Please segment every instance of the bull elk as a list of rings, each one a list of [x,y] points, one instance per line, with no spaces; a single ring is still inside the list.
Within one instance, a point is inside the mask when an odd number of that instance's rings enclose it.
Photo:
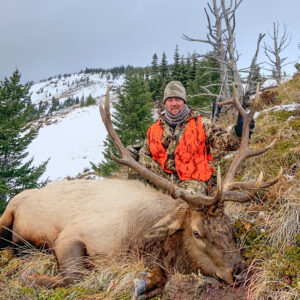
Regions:
[[[102,119],[111,138],[121,157],[112,156],[114,160],[135,170],[142,176],[161,188],[168,191],[170,195],[163,194],[155,189],[140,182],[119,179],[64,181],[53,183],[43,188],[23,191],[11,200],[0,220],[0,246],[4,247],[11,241],[16,244],[25,240],[38,247],[46,245],[54,250],[62,275],[52,277],[36,273],[28,275],[29,279],[40,285],[51,287],[55,287],[74,282],[81,277],[79,269],[85,266],[86,256],[92,261],[95,256],[99,255],[110,258],[130,252],[143,257],[147,266],[154,267],[159,263],[163,269],[155,268],[156,276],[147,275],[145,295],[148,296],[160,291],[167,278],[166,270],[173,268],[183,273],[197,272],[200,270],[205,274],[232,284],[245,268],[245,264],[235,246],[230,218],[225,215],[223,205],[225,201],[235,201],[244,202],[250,200],[259,188],[265,188],[276,183],[282,172],[272,180],[263,183],[261,174],[255,183],[233,182],[236,171],[245,159],[261,154],[268,150],[273,144],[263,149],[257,150],[248,150],[249,132],[249,125],[253,117],[259,95],[257,90],[255,103],[250,113],[246,113],[237,100],[235,88],[234,96],[231,102],[242,116],[244,123],[241,145],[223,181],[218,168],[218,178],[217,189],[214,195],[191,195],[183,189],[151,172],[132,158],[122,144],[112,125],[109,107],[109,88],[106,94],[105,108],[101,103],[100,110]],[[242,188],[248,193],[242,193],[235,190]]]

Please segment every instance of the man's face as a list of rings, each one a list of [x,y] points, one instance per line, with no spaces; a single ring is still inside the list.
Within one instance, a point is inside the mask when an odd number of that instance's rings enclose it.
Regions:
[[[185,104],[185,102],[180,98],[174,97],[170,97],[172,98],[168,98],[165,102],[165,109],[169,111],[168,112],[175,116],[184,108]]]

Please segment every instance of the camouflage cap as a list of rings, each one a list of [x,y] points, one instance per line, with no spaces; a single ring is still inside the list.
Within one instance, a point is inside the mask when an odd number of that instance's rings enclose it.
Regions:
[[[163,103],[165,103],[166,100],[171,97],[175,97],[180,98],[186,103],[186,91],[184,87],[181,82],[177,81],[171,81],[166,87],[164,91]]]

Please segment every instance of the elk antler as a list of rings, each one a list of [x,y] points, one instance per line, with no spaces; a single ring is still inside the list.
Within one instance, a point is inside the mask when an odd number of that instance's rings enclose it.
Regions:
[[[109,88],[108,86],[106,94],[105,107],[104,109],[102,102],[99,107],[102,120],[114,145],[121,156],[121,158],[116,157],[112,152],[110,153],[113,160],[114,160],[120,164],[128,166],[137,172],[143,177],[153,183],[157,186],[165,190],[169,191],[173,198],[181,198],[191,206],[194,206],[198,207],[202,205],[206,206],[210,206],[215,204],[221,200],[223,192],[220,168],[218,168],[218,176],[217,191],[214,196],[209,196],[202,194],[192,195],[182,188],[173,184],[173,183],[149,170],[144,166],[133,159],[124,146],[121,141],[114,129],[112,123],[110,113]]]
[[[245,159],[259,155],[265,153],[269,149],[275,144],[276,140],[277,139],[273,140],[271,144],[264,148],[255,150],[248,149],[250,124],[252,120],[258,104],[259,100],[259,84],[257,85],[256,92],[255,100],[253,105],[249,113],[247,113],[239,102],[237,98],[237,90],[235,84],[233,84],[233,99],[231,100],[219,103],[219,105],[225,105],[232,104],[238,111],[242,117],[243,121],[243,125],[242,136],[239,149],[230,166],[224,180],[224,191],[223,195],[222,202],[227,201],[235,201],[242,202],[247,201],[253,197],[259,188],[265,188],[270,186],[276,183],[280,178],[282,174],[282,167],[277,177],[271,180],[266,182],[262,182],[263,176],[261,172],[259,178],[256,183],[234,182],[234,178],[237,171],[240,166]],[[240,188],[248,190],[252,190],[252,192],[246,195],[238,192],[233,192],[232,189]]]

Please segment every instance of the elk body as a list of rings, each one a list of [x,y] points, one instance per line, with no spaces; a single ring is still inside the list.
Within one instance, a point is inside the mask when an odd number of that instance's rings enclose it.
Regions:
[[[170,192],[169,196],[139,182],[117,180],[57,182],[38,190],[26,190],[12,199],[0,220],[0,235],[17,243],[23,239],[32,243],[36,246],[48,246],[53,248],[62,272],[62,276],[50,277],[37,274],[30,275],[36,282],[49,286],[56,286],[79,279],[79,270],[84,264],[83,256],[99,255],[109,257],[115,257],[121,254],[134,253],[145,257],[145,262],[151,264],[159,263],[165,269],[175,269],[184,273],[196,272],[200,270],[204,273],[232,284],[235,277],[246,267],[239,252],[235,247],[232,232],[232,225],[223,208],[225,201],[248,201],[256,192],[258,188],[267,187],[277,182],[281,174],[277,178],[263,183],[261,175],[256,183],[233,182],[234,176],[238,168],[246,158],[261,154],[271,147],[254,151],[248,149],[249,125],[253,117],[254,109],[247,114],[239,104],[235,92],[233,100],[229,102],[235,106],[242,116],[244,123],[241,145],[222,184],[219,169],[217,190],[214,195],[191,195],[181,188],[151,172],[138,163],[129,155],[112,127],[109,110],[109,93],[107,92],[105,108],[101,105],[100,110],[102,118],[112,140],[122,158],[113,157],[117,162],[129,166],[151,182]],[[234,190],[238,188],[247,189],[246,194]],[[163,271],[160,279],[156,282],[165,280]],[[154,283],[149,282],[150,289]]]
[[[79,259],[84,255],[92,257],[96,255],[111,257],[126,253],[137,254],[144,257],[149,266],[154,263],[161,264],[167,269],[173,268],[184,273],[196,272],[200,270],[207,274],[231,283],[234,281],[232,274],[240,272],[243,268],[243,262],[235,248],[232,236],[232,227],[229,219],[221,212],[216,216],[208,218],[205,211],[192,209],[182,200],[175,200],[140,182],[122,180],[82,181],[57,182],[38,190],[28,190],[21,193],[11,200],[4,214],[0,220],[1,225],[12,229],[12,242],[21,243],[23,239],[37,246],[47,246],[53,248],[65,280],[70,282],[78,277],[77,269],[83,267],[84,261]],[[62,285],[61,278],[49,278],[48,285]],[[10,233],[2,228],[2,235]]]

